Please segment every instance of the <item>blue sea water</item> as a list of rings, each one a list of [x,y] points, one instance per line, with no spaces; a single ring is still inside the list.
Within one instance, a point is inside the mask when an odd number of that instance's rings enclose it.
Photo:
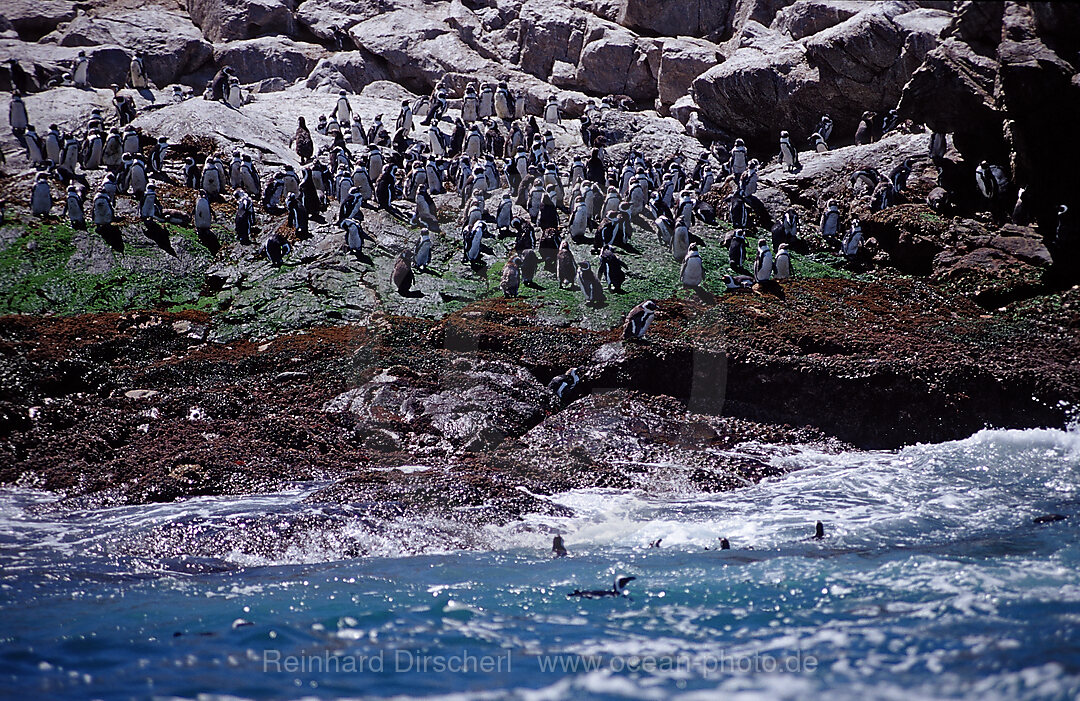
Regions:
[[[317,508],[302,501],[317,485],[300,485],[289,493],[58,514],[43,508],[54,496],[22,488],[0,492],[0,694],[5,698],[323,698],[572,699],[978,698],[1074,699],[1080,695],[1080,437],[1076,430],[984,431],[966,440],[886,452],[820,453],[811,448],[748,445],[741,448],[793,472],[731,493],[694,492],[675,465],[636,490],[588,490],[554,496],[573,516],[532,518],[467,534],[472,550],[453,550],[433,534],[454,526],[412,522],[304,537],[269,559],[231,551],[200,561],[145,555],[124,547],[164,524],[198,522],[216,529],[245,528],[251,515],[292,515]],[[609,587],[616,572],[634,576],[628,599],[567,599],[569,590]],[[571,557],[551,560],[550,539],[563,533]],[[373,556],[343,560],[351,537]],[[818,519],[826,523],[827,539],[807,541]],[[1036,525],[1033,518],[1054,512],[1068,518]],[[730,539],[732,551],[715,551],[719,535]]]

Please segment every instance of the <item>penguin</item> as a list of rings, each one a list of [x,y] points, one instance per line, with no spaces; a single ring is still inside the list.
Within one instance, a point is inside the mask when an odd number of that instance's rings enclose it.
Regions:
[[[484,84],[481,88],[478,107],[478,116],[482,119],[490,117],[494,115],[494,87],[490,84]]]
[[[875,113],[871,111],[865,111],[863,113],[855,135],[855,145],[862,145],[868,144],[874,141],[874,129],[873,125],[876,117]]]
[[[225,103],[234,109],[238,109],[244,104],[244,100],[241,87],[238,78],[232,77],[229,83]]]
[[[823,212],[820,223],[820,233],[823,238],[832,239],[837,236],[839,229],[839,213],[837,201],[835,199],[828,200],[825,212]]]
[[[88,75],[88,70],[89,60],[86,54],[85,50],[80,50],[74,63],[72,72],[74,85],[80,88],[85,88],[89,86]]]
[[[81,230],[85,230],[86,226],[85,214],[83,206],[83,197],[77,185],[72,184],[67,187],[66,209],[66,213],[73,228]]]
[[[344,126],[352,124],[352,113],[351,106],[348,100],[346,90],[340,90],[338,99],[336,104],[335,113],[337,119],[340,125]]]
[[[112,203],[108,195],[104,192],[99,192],[95,197],[92,208],[93,223],[97,226],[107,226],[112,224],[114,217],[114,212]]]
[[[906,158],[905,160],[893,168],[889,175],[889,179],[893,186],[895,192],[900,192],[906,187],[907,181],[912,171],[914,159],[910,158]]]
[[[562,289],[564,284],[573,285],[575,281],[576,273],[576,262],[569,246],[569,241],[563,241],[558,251],[556,258],[556,264],[557,276],[559,283],[559,288]]]
[[[747,275],[739,275],[735,276],[729,275],[724,275],[722,279],[728,291],[751,288],[753,284],[753,278]]]
[[[385,210],[393,212],[392,202],[394,195],[396,165],[390,164],[384,168],[375,186],[375,199],[379,206]]]
[[[671,250],[672,256],[675,261],[681,263],[685,258],[689,249],[690,243],[688,229],[681,220],[675,226],[672,239]]]
[[[765,282],[771,279],[773,271],[773,256],[768,243],[765,239],[759,239],[758,245],[757,255],[754,268],[754,277],[757,282]]]
[[[142,59],[137,53],[131,60],[130,65],[130,83],[132,88],[138,90],[146,89],[149,87]]]
[[[569,369],[565,374],[555,376],[548,384],[547,388],[554,393],[562,403],[567,404],[577,397],[580,382],[580,378],[578,374],[579,368],[574,367]]]
[[[30,201],[31,207],[31,213],[37,216],[45,216],[49,215],[53,205],[53,196],[48,181],[48,175],[45,173],[38,173],[36,180],[32,189]]]
[[[823,142],[827,142],[831,135],[833,128],[833,122],[828,114],[824,114],[821,118],[817,127],[816,132]]]
[[[517,297],[521,279],[519,267],[520,259],[516,254],[512,254],[506,263],[502,271],[500,287],[505,297]]]
[[[238,189],[234,192],[237,200],[237,209],[235,217],[235,234],[238,241],[242,244],[246,245],[251,243],[250,237],[256,222],[255,212],[253,204],[247,193],[244,190]]]
[[[79,162],[79,148],[78,143],[73,136],[68,135],[65,140],[61,153],[59,167],[64,169],[69,173],[74,174]]]
[[[830,149],[823,137],[818,133],[813,133],[810,140],[811,147],[816,152],[821,153],[826,152]]]
[[[213,221],[213,217],[208,195],[207,191],[201,190],[195,202],[192,220],[196,229],[209,232]]]
[[[298,238],[306,238],[309,234],[309,220],[308,213],[304,207],[300,197],[295,193],[290,193],[286,199],[287,219],[288,225],[293,227]]]
[[[544,112],[544,122],[551,124],[557,124],[561,123],[561,111],[555,95],[551,95],[548,99]]]
[[[605,245],[602,250],[598,274],[601,280],[606,279],[610,290],[616,293],[622,293],[621,287],[626,275],[624,268],[624,264],[616,255],[613,249],[609,246]]]
[[[674,233],[674,225],[669,216],[662,215],[657,217],[654,223],[656,227],[658,241],[665,246],[671,246]]]
[[[96,170],[100,169],[103,163],[104,141],[101,132],[96,130],[89,133],[86,138],[83,149],[83,161],[82,165],[85,170]]]
[[[403,100],[401,106],[400,112],[395,124],[396,129],[407,135],[411,133],[413,124],[413,111],[411,106],[409,100]]]
[[[411,251],[403,250],[398,256],[391,274],[391,282],[401,296],[409,296],[414,279],[414,275],[411,266],[411,261],[412,255]]]
[[[204,163],[201,178],[201,189],[205,191],[209,197],[215,197],[221,194],[223,190],[223,184],[220,173],[214,165],[212,158],[208,157]]]
[[[479,263],[480,259],[482,239],[485,232],[485,223],[480,219],[471,229],[467,227],[463,229],[464,251],[463,262],[475,265]]]
[[[567,598],[575,597],[591,599],[595,598],[614,597],[621,597],[628,596],[627,585],[632,581],[636,579],[635,577],[616,576],[614,580],[614,585],[612,590],[592,590],[584,591],[575,589],[573,592],[567,594]]]
[[[161,219],[161,207],[157,200],[156,189],[154,184],[151,183],[146,185],[146,190],[140,205],[140,217],[145,221],[152,220],[157,221]]]
[[[496,213],[496,226],[501,236],[509,233],[511,224],[513,220],[513,203],[510,193],[505,193],[500,203]]]
[[[825,535],[823,523],[821,521],[817,521],[815,525],[815,534],[810,538],[813,540],[820,540],[825,538]]]
[[[702,284],[704,276],[703,264],[697,248],[697,244],[691,244],[680,268],[680,280],[685,287],[692,288],[697,288]]]
[[[852,220],[851,226],[841,245],[841,251],[849,260],[853,260],[859,253],[863,238],[863,234],[859,220],[857,218]]]
[[[559,535],[554,535],[552,543],[552,549],[553,557],[557,558],[562,557],[566,557],[568,553],[563,541],[563,538]]]
[[[947,134],[935,131],[931,133],[928,148],[928,153],[932,161],[936,163],[943,159],[947,150]]]
[[[999,166],[993,165],[983,160],[976,169],[976,184],[983,197],[992,203],[996,203],[1005,193],[1009,185],[1008,177],[1004,169]]]
[[[478,120],[479,97],[476,93],[474,85],[471,84],[466,87],[464,95],[462,99],[461,116],[462,120],[467,124],[471,124]]]
[[[165,157],[169,147],[168,138],[161,135],[151,151],[149,165],[152,172],[159,175],[164,174]],[[234,187],[239,184],[238,182]]]
[[[428,228],[421,228],[419,236],[414,249],[414,262],[417,269],[422,271],[426,271],[431,261],[432,245]]]
[[[25,132],[29,124],[27,110],[22,98],[19,90],[13,90],[9,106],[9,123],[12,129],[13,134],[20,136]]]
[[[289,254],[291,250],[291,246],[283,236],[279,233],[275,232],[268,237],[264,243],[263,249],[266,256],[274,267],[280,267],[283,263],[284,256]]]
[[[797,151],[791,143],[789,132],[785,131],[781,131],[780,136],[780,151],[782,163],[785,165],[787,172],[792,173],[800,169],[800,165]]]
[[[598,306],[604,304],[606,300],[602,285],[592,270],[589,261],[581,261],[578,266],[577,282],[585,298],[587,304]]]
[[[310,132],[303,116],[298,117],[298,125],[293,138],[296,152],[302,164],[306,163],[313,158],[314,150],[314,146]]]
[[[655,302],[651,300],[647,300],[641,304],[637,305],[628,313],[624,322],[622,337],[625,340],[634,340],[643,338],[649,329],[653,321],[658,308]]]
[[[515,111],[514,100],[505,82],[500,82],[494,98],[495,113],[498,118],[504,120],[508,120],[514,117]]]
[[[58,126],[52,123],[44,139],[45,153],[47,159],[55,163],[59,161],[62,141]]]
[[[728,164],[729,168],[736,179],[740,178],[747,168],[748,164],[747,151],[743,139],[737,138],[730,153]]]
[[[418,224],[423,224],[437,227],[437,211],[435,203],[429,192],[426,185],[420,185],[417,190],[415,199],[416,205],[413,217],[410,224],[414,226]]]
[[[794,272],[792,267],[789,246],[787,243],[783,243],[778,246],[774,262],[775,275],[776,279],[789,279],[794,277]]]
[[[224,101],[227,97],[228,86],[230,80],[234,75],[231,66],[225,66],[214,75],[210,85],[210,99],[214,101]]]
[[[539,262],[539,258],[535,250],[527,249],[519,254],[520,261],[519,268],[521,279],[521,283],[528,286],[532,285]]]

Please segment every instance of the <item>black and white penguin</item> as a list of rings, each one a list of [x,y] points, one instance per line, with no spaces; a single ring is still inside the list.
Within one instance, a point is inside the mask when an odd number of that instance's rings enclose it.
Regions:
[[[31,194],[30,202],[32,214],[38,216],[46,216],[50,214],[53,204],[53,197],[46,173],[38,173]]]
[[[391,282],[397,290],[400,295],[406,296],[411,292],[411,288],[414,280],[414,276],[411,265],[412,253],[408,250],[403,250],[398,256],[391,274]]]
[[[298,195],[294,193],[290,193],[286,199],[287,219],[288,225],[294,228],[298,238],[306,238],[309,234],[309,220],[308,213]]]
[[[876,118],[876,113],[869,111],[865,111],[862,115],[855,136],[855,145],[863,145],[871,143],[874,139],[875,135],[874,122]]]
[[[428,228],[422,228],[414,249],[414,262],[415,266],[418,270],[425,271],[431,263],[432,245]]]
[[[544,113],[544,122],[552,124],[559,124],[561,121],[561,110],[555,95],[551,95],[546,103]]]
[[[207,232],[211,229],[213,221],[213,217],[208,194],[205,190],[201,190],[195,202],[192,217],[193,223],[196,229]]]
[[[738,271],[745,270],[746,254],[746,246],[745,231],[742,229],[736,229],[733,234],[729,243],[728,251],[730,264],[733,270]]]
[[[162,218],[162,210],[157,198],[156,188],[154,184],[150,183],[146,187],[145,193],[140,204],[140,217],[145,221],[151,220],[158,221]]]
[[[519,270],[520,259],[516,253],[512,253],[506,262],[501,275],[500,288],[505,297],[516,297],[521,283],[520,268]]]
[[[598,274],[601,280],[606,280],[611,291],[621,294],[622,290],[621,287],[626,277],[625,269],[625,265],[618,257],[610,246],[606,245],[602,248]]]
[[[817,521],[815,525],[815,534],[810,538],[813,540],[817,540],[824,539],[825,537],[824,525],[821,521]]]
[[[829,149],[828,145],[822,136],[818,133],[813,133],[810,138],[810,147],[816,152],[820,153],[827,152]]]
[[[573,286],[575,281],[577,268],[575,259],[569,245],[569,241],[563,241],[558,251],[556,259],[556,271],[560,289],[565,285]]]
[[[243,189],[238,189],[234,192],[237,202],[237,209],[235,217],[235,234],[238,241],[242,244],[246,245],[251,243],[251,234],[256,222],[256,217],[253,203],[247,193]]]
[[[535,250],[527,249],[519,253],[520,262],[519,269],[522,284],[532,286],[539,263],[539,258]]]
[[[798,153],[794,146],[792,145],[789,132],[785,131],[781,131],[779,148],[782,162],[785,166],[787,172],[796,172],[801,167],[799,162]]]
[[[130,81],[131,87],[137,90],[147,89],[149,85],[142,58],[136,53],[132,58],[130,64]]]
[[[827,142],[831,135],[833,128],[833,123],[830,116],[828,114],[824,114],[819,122],[817,126],[816,133],[820,136],[823,141]]]
[[[728,168],[738,180],[747,169],[748,165],[748,160],[747,151],[743,139],[737,138],[730,152],[728,163]]]
[[[835,199],[828,200],[825,212],[823,212],[820,223],[820,232],[821,236],[827,239],[833,239],[838,235],[839,229],[839,213],[837,201]]]
[[[674,261],[681,264],[686,256],[690,246],[689,229],[680,218],[676,223],[672,236],[671,253]]]
[[[619,576],[617,575],[614,579],[613,589],[609,590],[586,590],[588,591],[576,590],[566,595],[569,597],[576,597],[592,599],[594,598],[617,597],[628,596],[627,585],[632,581],[636,579],[635,577]]]
[[[680,280],[683,286],[690,288],[697,288],[702,284],[704,276],[704,269],[702,260],[696,244],[691,244],[680,268]]]
[[[863,234],[860,221],[857,218],[852,220],[851,227],[841,243],[841,253],[851,260],[858,256],[863,240]]]
[[[578,266],[577,282],[585,298],[586,304],[597,305],[602,305],[606,300],[602,285],[595,274],[591,269],[589,261],[581,261]]]
[[[624,340],[642,339],[651,326],[658,308],[655,302],[651,300],[647,300],[641,304],[637,305],[628,313],[624,323],[622,336]]]
[[[773,255],[769,247],[769,242],[762,238],[758,242],[757,254],[754,269],[754,277],[757,282],[766,282],[772,278],[773,270]]]
[[[728,291],[746,289],[753,287],[753,277],[746,275],[738,275],[734,276],[730,275],[724,275],[722,279]]]
[[[282,265],[284,256],[288,255],[291,250],[291,246],[285,238],[278,232],[274,232],[266,240],[263,247],[264,253],[274,267],[278,267]]]
[[[83,204],[84,199],[83,194],[77,185],[72,184],[67,187],[66,210],[67,216],[73,228],[81,230],[85,230],[86,226],[85,214]]]
[[[21,136],[26,130],[29,124],[27,110],[19,90],[13,90],[9,106],[9,123],[15,136]]]
[[[483,220],[479,220],[471,228],[466,226],[463,230],[463,241],[464,247],[463,262],[474,265],[478,264],[480,260],[482,240],[484,236],[486,227]]]
[[[340,90],[335,109],[335,115],[340,125],[344,127],[352,124],[352,110],[345,90]]]
[[[983,197],[992,202],[997,202],[1003,197],[1009,186],[1008,174],[1000,166],[992,165],[983,160],[975,170],[976,184]]]
[[[564,543],[563,538],[559,535],[554,535],[552,542],[552,549],[553,557],[557,558],[562,557],[566,557],[568,553]]]
[[[114,219],[114,212],[112,202],[107,193],[99,191],[95,197],[92,207],[92,218],[95,226],[106,226],[111,225]]]
[[[782,243],[777,248],[774,263],[775,275],[776,279],[789,279],[795,276],[791,262],[789,247],[788,243]]]
[[[569,369],[565,374],[557,375],[548,383],[547,387],[565,404],[569,403],[578,396],[580,383],[579,368],[574,367]]]
[[[413,124],[413,111],[409,100],[402,100],[401,109],[398,117],[395,123],[396,130],[402,131],[407,135],[411,133]]]

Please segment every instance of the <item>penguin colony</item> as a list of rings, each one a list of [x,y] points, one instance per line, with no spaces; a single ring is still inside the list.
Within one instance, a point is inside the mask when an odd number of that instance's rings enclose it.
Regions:
[[[211,252],[219,249],[214,203],[231,199],[237,209],[230,228],[239,244],[259,244],[271,265],[284,265],[293,241],[310,237],[311,221],[340,228],[343,250],[370,264],[367,253],[381,245],[365,228],[365,211],[382,210],[415,230],[415,240],[390,252],[394,259],[390,282],[399,295],[412,296],[418,275],[429,272],[437,249],[431,233],[443,231],[433,194],[455,193],[461,215],[450,225],[460,240],[462,265],[482,269],[499,257],[505,260],[498,288],[509,298],[544,276],[564,289],[579,291],[586,304],[602,308],[611,294],[619,295],[630,270],[617,252],[632,249],[636,232],[652,232],[677,269],[682,286],[700,292],[708,275],[720,273],[729,292],[795,277],[800,220],[793,208],[774,221],[756,194],[761,161],[751,156],[742,138],[729,146],[717,142],[692,163],[680,154],[659,163],[632,148],[619,163],[609,157],[607,140],[599,127],[603,109],[620,109],[612,99],[589,103],[581,120],[577,153],[556,153],[552,127],[562,123],[562,109],[555,94],[532,116],[508,84],[474,83],[465,87],[455,114],[450,113],[448,89],[440,84],[429,95],[402,102],[395,120],[384,123],[380,114],[366,128],[343,89],[329,114],[315,116],[315,130],[333,142],[317,150],[306,118],[300,117],[290,144],[300,162],[263,175],[249,153],[189,155],[178,173],[168,167],[170,142],[132,129],[137,104],[130,93],[113,84],[115,114],[94,110],[82,129],[63,133],[55,123],[39,133],[18,90],[10,98],[8,123],[36,171],[29,188],[30,213],[39,217],[65,216],[74,227],[115,228],[117,196],[131,197],[148,229],[166,222],[193,226]],[[1027,219],[1023,188],[1016,193],[1005,169],[983,161],[975,172],[975,185],[991,211]],[[885,175],[871,167],[850,174],[851,191],[870,195],[874,211],[892,206],[905,187],[914,163],[909,158]],[[857,217],[842,223],[839,203],[830,199],[816,224],[821,237],[852,262],[863,256],[863,230]],[[246,100],[234,71],[225,66],[210,81],[203,96],[238,109]],[[643,339],[660,308],[648,299],[635,306],[624,320],[623,339]],[[894,109],[882,117],[865,111],[853,139],[868,144],[899,125]],[[190,212],[170,208],[156,185],[163,182],[191,188],[196,194]],[[781,131],[776,159],[788,173],[801,170],[799,150],[789,131]],[[827,151],[834,125],[829,115],[823,115],[805,145],[810,153]],[[708,271],[701,257],[701,246],[724,245],[729,253],[730,271]],[[722,242],[706,241],[694,233],[697,223],[715,224],[722,217],[734,227]],[[82,52],[57,85],[87,87],[88,61]],[[150,89],[142,57],[135,55],[123,82],[136,92]],[[946,180],[946,134],[932,133],[927,154]],[[1062,247],[1076,238],[1072,212],[1062,206],[1055,243]],[[726,212],[717,212],[703,197],[717,184],[730,187]],[[580,377],[572,371],[557,390],[563,400],[575,394]],[[927,198],[935,209],[949,206],[949,190],[939,186]],[[284,217],[286,225],[261,235],[259,217]],[[746,235],[754,226],[771,230],[749,251]],[[177,85],[172,100],[192,98]],[[100,184],[91,190],[89,174]]]

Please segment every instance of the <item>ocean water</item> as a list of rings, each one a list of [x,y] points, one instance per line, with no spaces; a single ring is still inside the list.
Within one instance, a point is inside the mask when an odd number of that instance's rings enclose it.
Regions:
[[[746,446],[792,473],[727,494],[700,494],[684,486],[677,466],[646,490],[581,490],[553,498],[573,511],[570,517],[538,517],[464,534],[472,549],[454,550],[453,525],[411,522],[371,526],[357,506],[355,529],[309,532],[268,558],[230,548],[253,520],[319,511],[301,500],[318,485],[299,485],[290,493],[63,513],[41,509],[55,497],[30,490],[0,491],[0,694],[6,698],[317,698],[580,699],[972,698],[1075,699],[1080,686],[1080,431],[987,429],[966,440],[894,451],[827,455],[805,447]],[[223,544],[214,557],[189,558],[141,553],[136,545],[169,524],[196,525]],[[627,598],[568,599],[569,590],[609,587],[616,572],[635,577]],[[555,532],[563,534],[571,556],[551,560],[550,541]],[[824,541],[807,540],[817,519],[827,525]],[[1035,524],[1044,514],[1064,514],[1066,520]],[[715,551],[719,535],[731,540],[731,551]]]

